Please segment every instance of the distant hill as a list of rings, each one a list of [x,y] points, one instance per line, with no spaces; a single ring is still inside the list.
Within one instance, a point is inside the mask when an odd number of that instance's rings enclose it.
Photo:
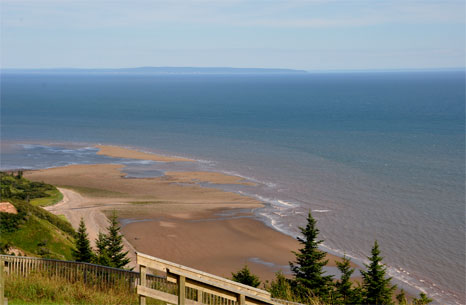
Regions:
[[[78,69],[68,68],[46,69],[3,69],[1,73],[28,74],[34,73],[47,74],[142,74],[146,75],[153,74],[231,74],[303,74],[308,73],[304,70],[282,69],[250,68],[239,68],[217,67],[137,67],[135,68],[103,69]]]

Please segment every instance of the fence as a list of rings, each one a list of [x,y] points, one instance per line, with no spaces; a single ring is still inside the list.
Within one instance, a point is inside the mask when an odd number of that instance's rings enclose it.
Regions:
[[[18,275],[26,277],[32,273],[39,273],[62,280],[73,283],[78,281],[98,288],[105,289],[118,286],[119,289],[126,287],[130,292],[134,292],[139,283],[140,277],[138,272],[97,265],[88,263],[29,257],[21,257],[5,255],[0,255],[0,261],[4,267],[7,274],[14,275]],[[164,278],[153,275],[147,275],[146,281],[153,286],[161,285],[166,281]]]
[[[5,255],[0,255],[0,301],[3,300],[4,278],[2,268],[8,275],[17,275],[25,277],[36,272],[68,282],[82,282],[97,288],[104,289],[115,287],[119,289],[125,287],[128,291],[139,295],[139,304],[146,305],[146,298],[152,298],[169,304],[190,305],[303,305],[301,304],[271,298],[269,292],[235,282],[210,274],[140,253],[136,253],[137,262],[140,267],[140,272],[107,267],[88,263],[29,257],[21,257]],[[164,276],[155,275],[158,272],[163,272]]]
[[[140,283],[137,287],[137,291],[140,305],[145,305],[147,297],[159,300],[170,304],[187,305],[199,305],[203,304],[214,305],[258,305],[269,304],[276,305],[281,304],[272,299],[270,293],[266,291],[245,285],[210,274],[170,262],[141,253],[137,253],[137,262],[140,267]],[[152,287],[145,280],[148,269],[166,273],[167,282],[176,283],[176,287],[171,291],[165,291]]]

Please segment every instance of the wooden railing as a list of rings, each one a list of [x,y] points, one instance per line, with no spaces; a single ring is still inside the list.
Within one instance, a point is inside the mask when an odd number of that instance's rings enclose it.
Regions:
[[[0,255],[0,305],[2,305],[4,287],[3,282],[5,274],[27,277],[32,274],[37,273],[69,282],[80,282],[100,289],[117,288],[127,289],[131,293],[137,293],[139,297],[139,304],[146,305],[146,298],[153,298],[168,304],[189,305],[261,305],[265,304],[280,305],[303,305],[282,300],[272,299],[269,292],[190,268],[141,253],[136,253],[137,261],[141,272],[138,272],[108,267],[87,263],[40,258]]]
[[[281,304],[272,299],[269,292],[249,286],[245,285],[197,270],[147,255],[141,253],[137,253],[137,263],[140,267],[140,283],[137,287],[137,292],[139,296],[139,305],[146,305],[146,298],[153,298],[170,304],[187,305],[199,305],[203,304],[214,305],[253,305],[272,304],[274,305]],[[151,270],[158,272],[164,272],[168,282],[176,284],[170,291],[158,289],[157,287],[152,287],[146,280],[146,274]]]

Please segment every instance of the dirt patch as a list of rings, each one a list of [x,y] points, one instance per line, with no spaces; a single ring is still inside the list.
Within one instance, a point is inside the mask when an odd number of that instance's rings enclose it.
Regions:
[[[0,202],[0,212],[8,213],[12,214],[16,214],[18,213],[16,208],[11,203],[7,202]]]

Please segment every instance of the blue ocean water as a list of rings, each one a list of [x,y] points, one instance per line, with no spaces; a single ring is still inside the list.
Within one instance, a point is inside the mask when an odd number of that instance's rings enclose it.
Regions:
[[[368,256],[374,239],[378,240],[392,276],[402,282],[426,291],[440,303],[465,303],[465,77],[464,72],[402,72],[396,73],[311,74],[307,75],[48,75],[3,74],[1,78],[1,143],[49,143],[49,145],[21,146],[15,150],[2,148],[2,168],[16,167],[20,164],[41,167],[56,166],[68,163],[98,163],[90,146],[95,143],[124,145],[170,155],[181,155],[199,160],[195,168],[239,174],[259,183],[257,187],[229,187],[234,191],[256,197],[268,204],[257,216],[276,228],[290,235],[297,235],[296,227],[303,224],[308,210],[313,210],[328,250],[347,254],[362,262]],[[127,172],[131,175],[156,175],[174,164],[128,164]],[[74,143],[76,147],[69,147],[52,143]],[[58,150],[58,154],[50,156],[48,149]]]

